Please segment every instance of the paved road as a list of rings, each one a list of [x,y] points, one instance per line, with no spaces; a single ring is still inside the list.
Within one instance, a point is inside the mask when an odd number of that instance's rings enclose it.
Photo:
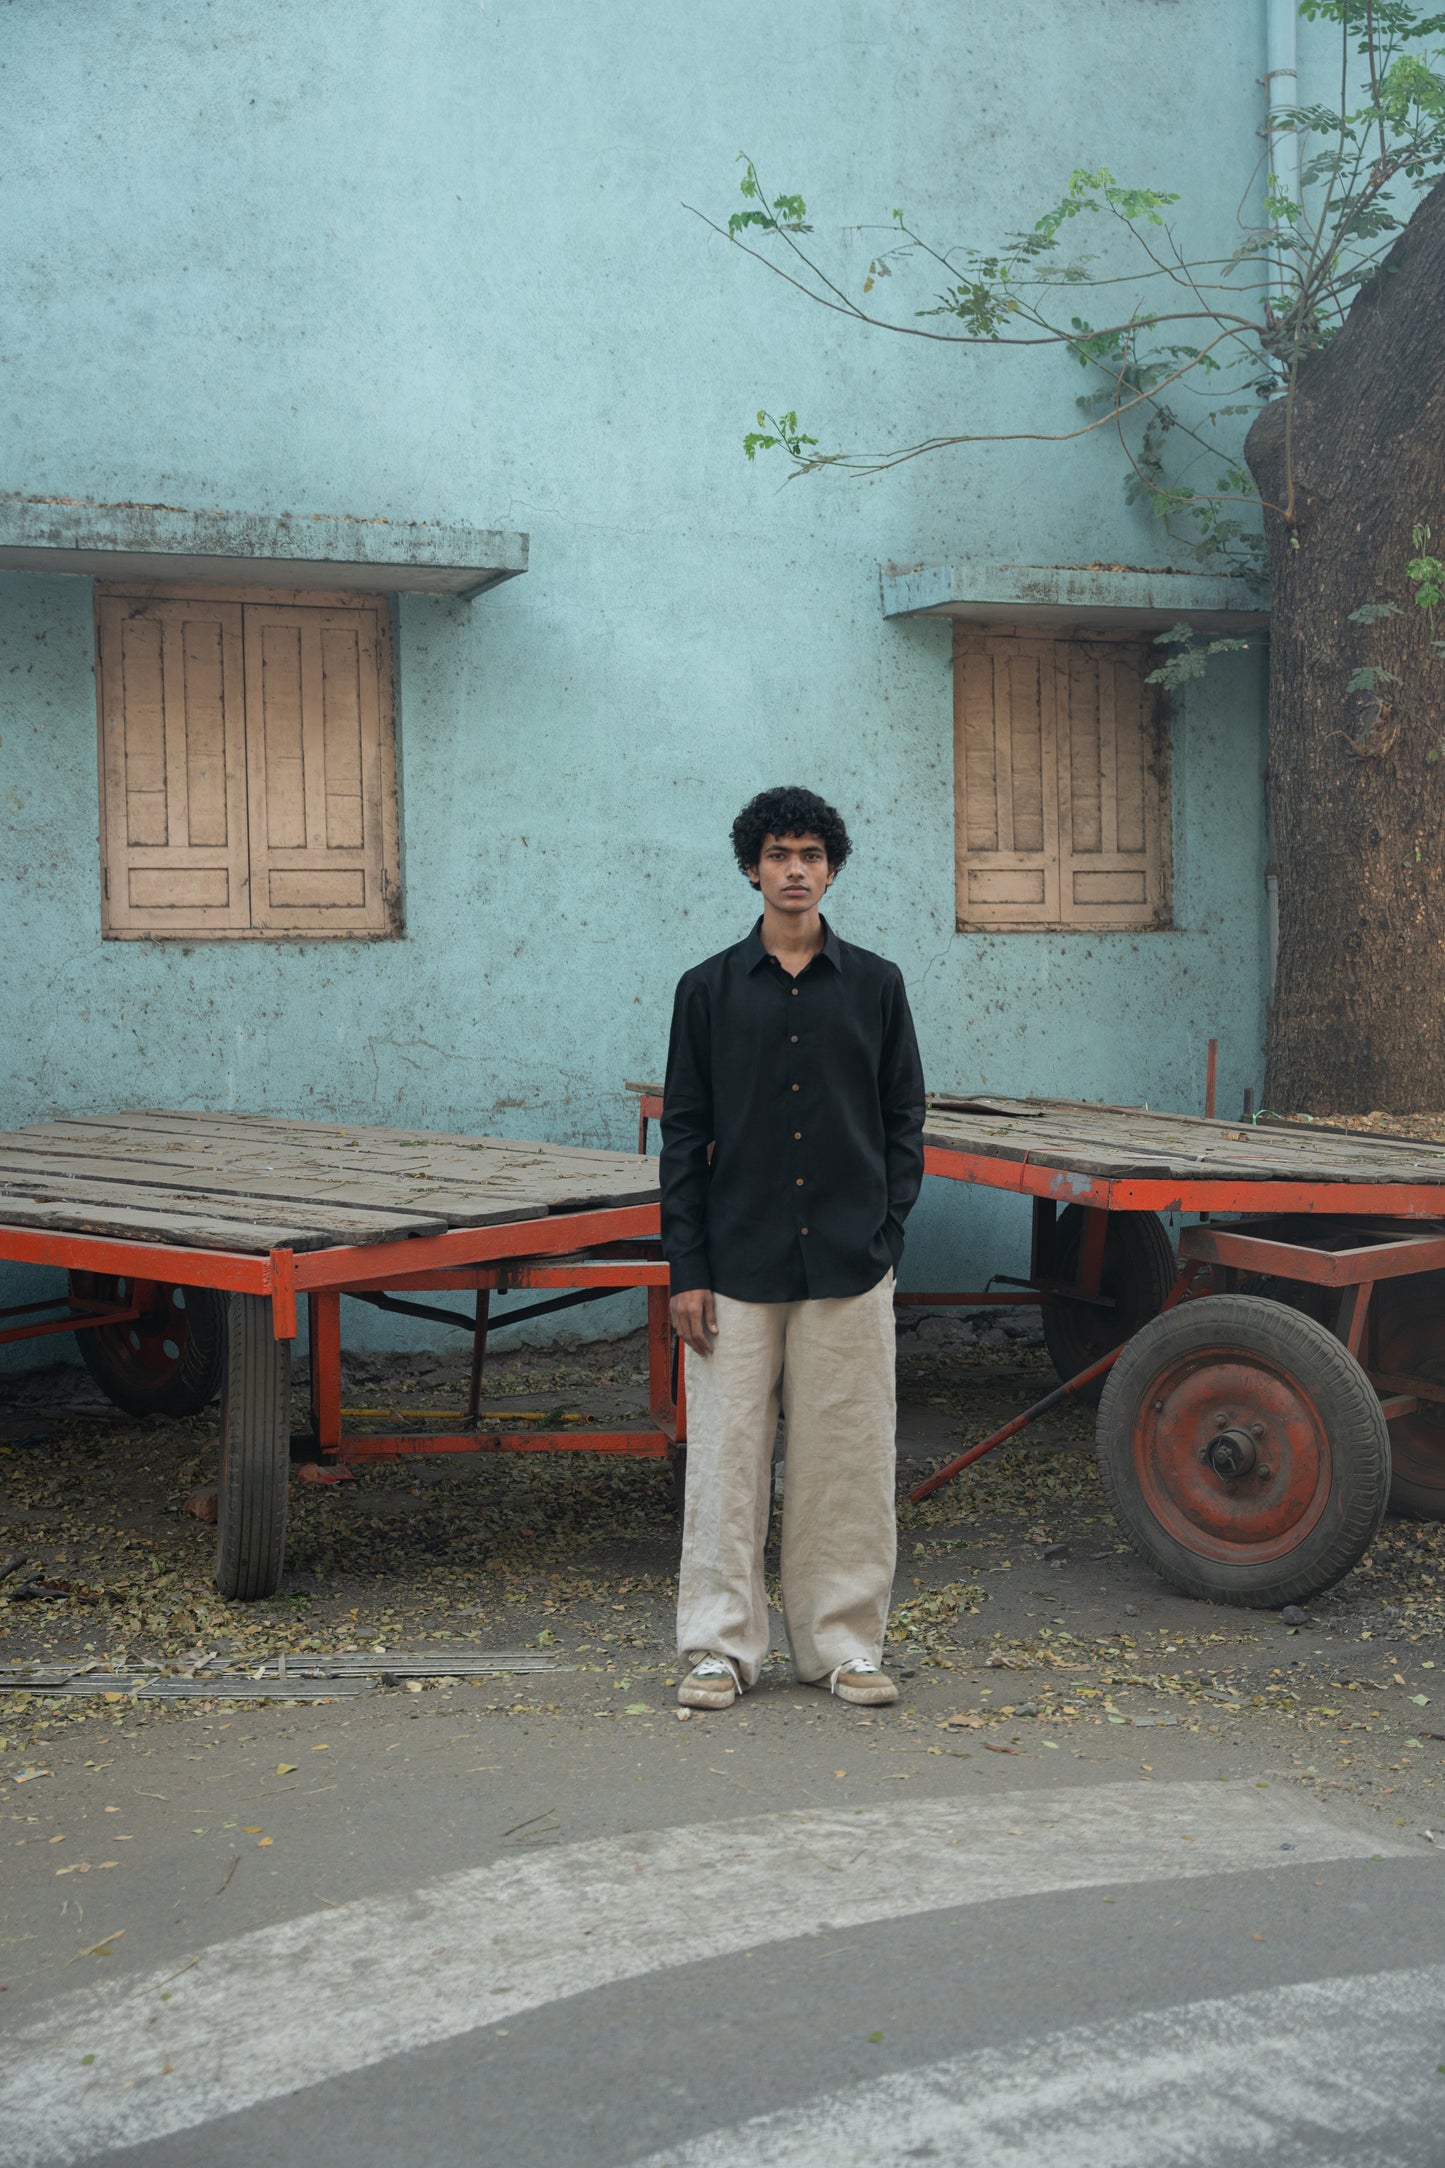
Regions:
[[[1286,1782],[1205,1775],[1183,1757],[1169,1770],[976,1768],[935,1761],[935,1796],[819,1799],[812,1769],[757,1742],[743,1764],[769,1811],[696,1815],[699,1793],[683,1785],[654,1796],[639,1828],[638,1741],[592,1770],[597,1835],[527,1851],[449,1843],[440,1872],[420,1821],[414,1847],[369,1848],[364,1895],[316,1905],[317,1855],[273,1884],[257,1925],[197,1944],[186,1925],[135,1964],[73,1989],[52,1975],[15,2011],[0,2053],[0,2160],[16,2168],[113,2158],[157,2168],[252,2168],[275,2161],[561,2168],[645,2162],[648,2168],[826,2168],[916,2161],[1104,2168],[1364,2163],[1436,2168],[1445,2156],[1445,1966],[1441,1966],[1441,1861],[1414,1830],[1352,1819]],[[719,1768],[728,1743],[716,1724],[705,1751]],[[158,1896],[166,1855],[151,1852]]]

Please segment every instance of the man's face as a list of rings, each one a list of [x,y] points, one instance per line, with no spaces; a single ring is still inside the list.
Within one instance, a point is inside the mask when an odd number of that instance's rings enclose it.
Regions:
[[[834,878],[822,840],[812,833],[780,836],[769,833],[764,839],[758,863],[747,870],[760,887],[765,902],[775,910],[790,915],[801,915],[816,908]]]

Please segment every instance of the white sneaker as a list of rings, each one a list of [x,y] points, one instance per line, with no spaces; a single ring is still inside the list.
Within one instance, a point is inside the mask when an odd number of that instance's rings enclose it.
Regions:
[[[830,1691],[838,1698],[849,1703],[868,1705],[894,1704],[899,1700],[899,1690],[892,1678],[866,1659],[852,1657],[835,1668],[829,1678]]]
[[[677,1699],[685,1707],[705,1709],[725,1709],[732,1705],[742,1690],[739,1676],[732,1662],[721,1655],[709,1653],[698,1656],[687,1676],[679,1685]]]

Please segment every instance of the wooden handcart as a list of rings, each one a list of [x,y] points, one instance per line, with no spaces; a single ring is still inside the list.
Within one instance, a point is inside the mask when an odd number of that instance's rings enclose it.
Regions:
[[[1033,1204],[1030,1272],[970,1294],[900,1296],[902,1304],[1038,1302],[1061,1387],[913,1489],[919,1500],[1071,1395],[1098,1398],[1098,1461],[1117,1515],[1134,1548],[1170,1583],[1192,1596],[1263,1606],[1300,1602],[1340,1580],[1362,1557],[1387,1510],[1445,1519],[1445,1147],[1300,1124],[1240,1123],[1062,1101],[940,1097],[931,1103],[925,1134],[926,1170],[935,1177],[1017,1193]],[[1199,1215],[1181,1231],[1176,1258],[1160,1214]]]
[[[74,1331],[88,1367],[111,1399],[131,1413],[193,1414],[222,1395],[216,1584],[226,1596],[249,1600],[275,1593],[282,1572],[291,1450],[291,1356],[301,1302],[308,1304],[312,1457],[340,1461],[459,1452],[587,1451],[675,1458],[684,1440],[661,1251],[655,1161],[572,1147],[259,1117],[139,1112],[39,1124],[0,1137],[0,1259],[65,1269],[67,1294],[0,1312],[0,1343]],[[488,1330],[639,1286],[648,1293],[648,1419],[628,1428],[500,1429],[479,1412]],[[341,1419],[341,1296],[467,1328],[473,1345],[468,1410],[449,1431],[345,1432]],[[491,1295],[517,1289],[545,1290],[541,1300],[491,1321]],[[474,1296],[469,1317],[415,1298],[449,1289]]]

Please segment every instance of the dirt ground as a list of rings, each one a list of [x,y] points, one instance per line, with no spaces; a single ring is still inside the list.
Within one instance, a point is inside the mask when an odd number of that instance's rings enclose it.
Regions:
[[[1372,1802],[1384,1816],[1434,1832],[1445,1740],[1445,1570],[1441,1525],[1390,1520],[1356,1573],[1310,1606],[1306,1623],[1178,1598],[1128,1551],[1105,1504],[1090,1448],[1091,1410],[1067,1408],[915,1508],[907,1485],[1049,1389],[1055,1379],[1037,1337],[1013,1315],[1006,1326],[930,1316],[900,1338],[900,1551],[888,1658],[906,1685],[899,1722],[994,1752],[1082,1751],[1101,1726],[1165,1729],[1173,1760],[1191,1737],[1219,1756]],[[0,1561],[19,1553],[29,1564],[0,1583],[0,1658],[160,1659],[451,1646],[545,1650],[567,1667],[553,1675],[482,1680],[466,1697],[492,1713],[605,1720],[669,1715],[677,1669],[671,1631],[679,1525],[665,1465],[564,1455],[483,1456],[362,1466],[353,1481],[319,1489],[293,1481],[286,1581],[273,1601],[227,1605],[210,1582],[215,1530],[189,1514],[186,1501],[216,1481],[216,1410],[182,1423],[120,1416],[77,1367],[55,1366],[0,1386]],[[497,1355],[488,1375],[487,1410],[608,1418],[638,1411],[646,1399],[642,1335],[606,1343]],[[0,1798],[51,1750],[101,1752],[109,1735],[211,1722],[220,1701],[135,1705],[16,1692],[0,1696]],[[465,1371],[449,1354],[347,1359],[346,1406],[355,1411],[458,1409]],[[789,1677],[780,1621],[769,1677]],[[18,1595],[39,1577],[61,1585],[50,1595]]]

